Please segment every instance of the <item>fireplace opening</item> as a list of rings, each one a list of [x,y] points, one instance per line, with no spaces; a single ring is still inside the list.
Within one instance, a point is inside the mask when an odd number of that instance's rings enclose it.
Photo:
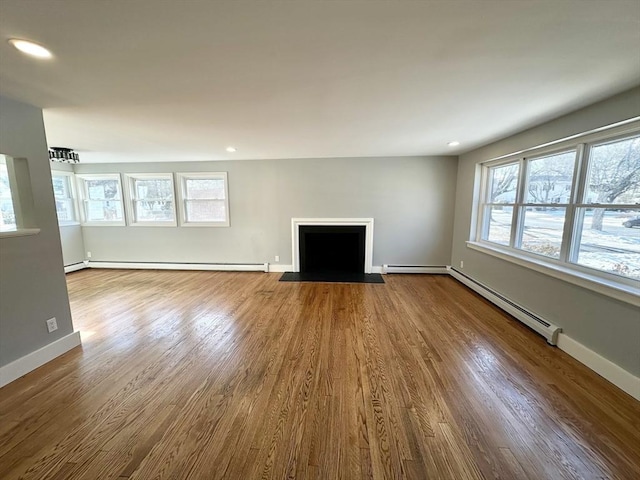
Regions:
[[[322,225],[304,226],[300,225],[299,230],[300,273],[319,273],[323,274],[334,273],[352,273],[363,274],[365,267],[365,226],[348,226]]]

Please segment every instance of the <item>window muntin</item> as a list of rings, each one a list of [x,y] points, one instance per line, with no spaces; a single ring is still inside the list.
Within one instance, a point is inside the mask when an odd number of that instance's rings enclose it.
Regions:
[[[227,173],[178,173],[182,199],[180,212],[181,216],[181,224],[189,226],[229,226],[229,211]]]
[[[104,174],[100,175],[77,175],[81,187],[80,191],[82,198],[82,216],[83,224],[88,225],[125,225],[125,220],[123,206],[122,188],[119,174]]]
[[[76,223],[78,220],[77,215],[72,173],[60,172],[53,171],[52,174],[52,181],[58,221],[60,225],[67,225]]]
[[[610,280],[625,282],[640,279],[640,135],[634,134],[593,142],[539,156],[483,165],[484,200],[481,204],[481,214],[478,241],[491,243],[540,259],[584,271],[591,271]],[[507,166],[514,171],[517,164],[522,165],[515,181],[503,182]],[[513,220],[508,221],[509,211],[500,211],[499,203],[504,208],[513,206]],[[507,189],[500,187],[507,184]]]
[[[127,175],[128,184],[130,219],[132,225],[149,225],[176,226],[175,201],[173,178],[172,174],[133,174]]]
[[[3,155],[0,155],[0,232],[11,231],[15,231],[17,228],[16,217],[14,207],[9,174],[5,158]]]

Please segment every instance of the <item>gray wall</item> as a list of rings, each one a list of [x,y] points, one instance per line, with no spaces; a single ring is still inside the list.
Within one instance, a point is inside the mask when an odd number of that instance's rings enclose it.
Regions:
[[[231,228],[129,227],[83,227],[85,249],[92,252],[92,261],[275,263],[274,256],[279,255],[281,264],[292,264],[291,217],[374,217],[374,266],[384,263],[446,265],[450,260],[457,163],[456,157],[400,157],[392,158],[306,159],[217,162],[114,164],[82,164],[75,166],[76,173],[226,171],[229,179]]]
[[[67,266],[79,263],[85,260],[85,250],[81,225],[65,225],[59,227],[60,233],[62,250],[64,266]],[[51,171],[62,171],[73,172],[73,166],[68,164],[56,163],[50,163]]]
[[[477,164],[499,156],[607,125],[640,115],[640,87],[622,94],[461,156],[459,161],[452,257],[451,265],[458,267],[464,260],[464,272],[479,281],[488,285],[543,317],[563,328],[564,333],[635,375],[640,375],[640,312],[636,307],[474,250],[469,249],[465,243],[469,238],[473,206],[474,179]]]
[[[36,223],[41,233],[20,237],[0,238],[0,367],[5,365],[66,335],[73,331],[64,272],[59,231],[57,224],[45,134],[41,109],[0,97],[0,153],[15,157],[24,157],[28,159],[35,207]],[[47,332],[45,321],[55,315],[59,329],[51,334]]]

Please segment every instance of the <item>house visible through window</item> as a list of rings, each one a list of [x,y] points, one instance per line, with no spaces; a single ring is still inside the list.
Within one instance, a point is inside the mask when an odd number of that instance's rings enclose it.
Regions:
[[[600,134],[591,141],[542,154],[483,164],[483,193],[480,205],[477,240],[481,243],[494,244],[507,253],[529,254],[534,262],[548,262],[584,272],[633,280],[640,280],[640,136],[637,132],[607,137]]]
[[[229,226],[229,209],[227,189],[227,173],[179,173],[178,176],[181,192],[182,203],[180,211],[182,224],[187,226],[191,225],[198,226]]]

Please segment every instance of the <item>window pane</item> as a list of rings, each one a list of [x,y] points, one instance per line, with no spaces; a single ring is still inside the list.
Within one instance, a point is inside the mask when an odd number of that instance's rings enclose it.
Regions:
[[[487,203],[514,203],[516,199],[517,186],[519,171],[519,164],[511,164],[492,168],[489,173],[490,197]]]
[[[186,216],[188,222],[226,222],[225,202],[217,200],[186,200]]]
[[[173,196],[173,187],[172,180],[168,179],[135,179],[135,195],[137,199],[153,199],[172,200]]]
[[[69,199],[58,199],[58,197],[55,201],[56,205],[56,209],[59,222],[71,222],[75,221],[75,214],[73,206],[73,200]]]
[[[580,209],[578,219],[583,218],[582,234],[579,240],[577,263],[585,266],[635,279],[640,280],[640,209],[633,210],[593,209]]]
[[[52,179],[54,194],[55,198],[69,198],[70,196],[69,181],[69,177],[65,176],[57,175],[53,175]]]
[[[529,160],[527,163],[528,167],[528,183],[527,185],[525,203],[557,203],[564,204],[569,203],[576,155],[576,151],[572,151],[541,158]]]
[[[640,203],[640,137],[635,137],[596,146],[591,149],[589,161],[589,169],[586,190],[585,203],[628,204]]]
[[[174,221],[173,201],[153,200],[148,201],[144,200],[140,200],[138,201],[134,201],[136,221],[141,222],[155,222],[159,221],[166,222],[170,222]]]
[[[0,231],[16,230],[17,227],[12,198],[7,167],[5,163],[0,163]]]
[[[110,201],[90,200],[87,203],[87,221],[122,221],[122,206],[120,201],[108,200]]]
[[[100,179],[98,180],[86,180],[86,186],[88,198],[90,200],[108,200],[117,199],[120,197],[119,184],[118,180],[114,179]]]
[[[510,243],[511,228],[513,215],[513,206],[491,206],[486,208],[486,213],[488,217],[486,236],[485,240],[504,245],[509,245]]]
[[[563,232],[565,216],[565,208],[545,207],[527,207],[524,212],[524,219],[521,246],[522,249],[530,252],[547,256],[553,258],[559,258]]]
[[[189,199],[225,199],[225,180],[221,178],[219,179],[186,179],[186,197]]]

